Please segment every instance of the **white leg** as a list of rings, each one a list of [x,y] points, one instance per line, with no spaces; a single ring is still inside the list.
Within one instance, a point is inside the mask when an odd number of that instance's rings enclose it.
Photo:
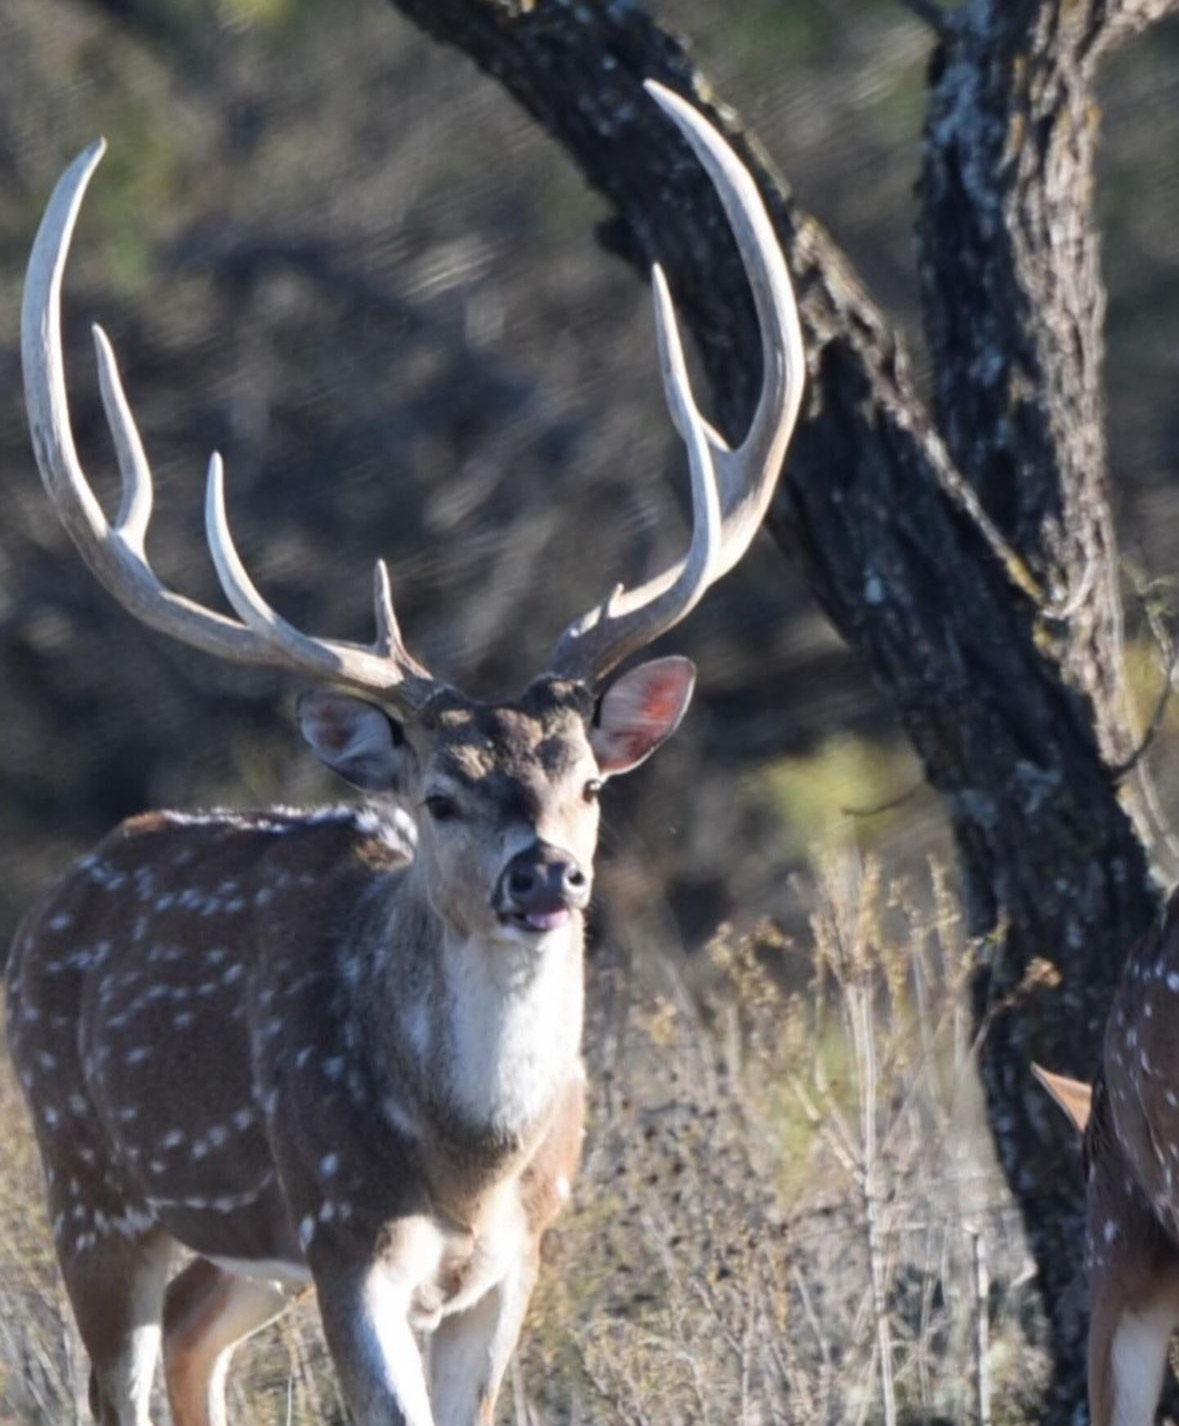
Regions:
[[[62,1264],[80,1330],[92,1361],[91,1403],[102,1426],[151,1426],[149,1411],[151,1393],[161,1337],[161,1309],[173,1245],[168,1238],[158,1234],[135,1244],[110,1238],[72,1259],[63,1258]]]
[[[536,1278],[537,1255],[529,1252],[511,1274],[465,1311],[443,1319],[432,1338],[430,1355],[432,1391],[437,1426],[470,1426],[492,1422],[499,1388],[516,1344]]]
[[[352,1418],[363,1426],[433,1426],[434,1420],[430,1407],[421,1355],[408,1319],[409,1294],[396,1273],[383,1265],[362,1274],[353,1270],[340,1277],[316,1272],[316,1286],[326,1339]]]
[[[1139,1312],[1123,1311],[1113,1333],[1109,1359],[1111,1426],[1152,1426],[1162,1386],[1170,1339],[1175,1323],[1175,1314],[1170,1302]]]
[[[1120,1167],[1108,1168],[1098,1161],[1089,1181],[1088,1229],[1089,1269],[1091,1303],[1088,1348],[1090,1426],[1153,1426],[1162,1386],[1171,1334],[1179,1322],[1179,1252],[1138,1190]]]

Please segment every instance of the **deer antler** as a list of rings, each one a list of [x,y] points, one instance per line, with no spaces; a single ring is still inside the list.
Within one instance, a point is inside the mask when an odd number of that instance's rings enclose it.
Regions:
[[[685,618],[710,586],[740,560],[764,518],[799,411],[805,366],[801,334],[791,285],[780,248],[752,177],[716,130],[681,97],[651,80],[644,86],[682,132],[709,175],[724,206],[749,280],[761,335],[763,369],[762,388],[747,436],[735,450],[710,428],[696,406],[685,367],[674,309],[660,266],[653,268],[653,297],[664,387],[673,422],[687,448],[692,486],[693,530],[686,558],[632,591],[618,586],[602,604],[570,624],[557,643],[551,662],[554,672],[592,683]]]
[[[219,657],[280,667],[377,694],[409,712],[419,709],[440,685],[407,652],[395,617],[386,566],[378,561],[375,580],[376,640],[371,646],[309,637],[280,617],[259,594],[237,554],[226,520],[221,457],[210,461],[206,513],[208,543],[219,578],[240,623],[176,593],[159,582],[146,557],[145,543],[152,505],[152,476],[109,342],[99,327],[94,329],[101,392],[123,482],[123,498],[113,526],[108,522],[80,466],[70,424],[60,329],[61,284],[72,234],[87,185],[105,150],[102,140],[91,145],[63,174],[50,200],[30,256],[22,316],[22,352],[28,413],[36,457],[47,492],[84,559],[101,583],[141,622]],[[683,619],[710,586],[740,560],[764,517],[800,406],[805,362],[790,281],[773,230],[752,178],[715,129],[683,99],[652,81],[645,87],[685,135],[716,187],[732,227],[752,291],[762,340],[763,385],[749,430],[738,448],[731,450],[700,414],[692,395],[672,301],[660,267],[652,271],[656,324],[665,392],[674,424],[687,446],[692,489],[693,533],[685,559],[631,591],[618,586],[602,605],[570,624],[554,648],[552,671],[592,683]]]
[[[123,486],[122,502],[113,526],[109,524],[82,470],[72,435],[65,380],[60,317],[61,285],[72,234],[87,185],[106,148],[100,139],[88,147],[61,176],[48,205],[30,255],[22,313],[22,355],[28,415],[36,459],[50,499],[83,558],[104,587],[141,622],[204,651],[233,661],[277,666],[374,693],[410,712],[421,707],[438,685],[426,669],[407,654],[393,610],[388,573],[384,561],[377,562],[375,578],[376,641],[370,646],[313,638],[292,627],[265,602],[242,565],[231,538],[225,512],[221,459],[214,454],[209,467],[206,527],[212,557],[227,598],[240,617],[239,623],[166,588],[151,569],[144,550],[153,497],[151,471],[122,385],[112,347],[100,327],[94,328],[101,396],[114,443]]]

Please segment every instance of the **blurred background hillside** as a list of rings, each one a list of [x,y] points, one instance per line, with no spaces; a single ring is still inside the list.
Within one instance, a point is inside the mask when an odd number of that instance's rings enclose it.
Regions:
[[[99,320],[112,337],[156,474],[157,499],[150,552],[163,579],[207,602],[220,602],[201,535],[204,470],[211,449],[226,456],[232,526],[257,583],[281,611],[310,631],[368,640],[371,562],[388,557],[408,642],[431,668],[475,694],[512,693],[540,668],[559,630],[621,577],[631,581],[684,543],[685,464],[662,405],[647,292],[593,240],[607,209],[492,81],[422,37],[382,0],[2,0],[0,29],[0,942],[47,880],[119,818],[150,806],[254,805],[337,795],[298,743],[290,683],[264,672],[219,665],[140,628],[96,587],[49,509],[28,449],[18,364],[19,301],[24,262],[44,202],[62,166],[99,132],[111,144],[83,213],[66,290],[67,347],[76,437],[95,484],[109,499],[116,489],[87,328]],[[608,798],[599,936],[641,963],[698,950],[724,921],[800,929],[813,909],[790,876],[830,842],[880,854],[889,878],[920,872],[929,853],[948,854],[941,812],[858,659],[836,640],[784,554],[767,537],[667,643],[700,664],[697,705],[674,742]],[[651,0],[654,15],[691,38],[702,66],[760,136],[806,206],[836,237],[922,359],[910,238],[930,37],[895,0]],[[1169,24],[1124,51],[1104,71],[1100,208],[1108,286],[1111,471],[1128,586],[1141,589],[1179,564],[1179,26]],[[1130,669],[1145,710],[1160,686],[1151,638],[1132,595]],[[680,1068],[720,1052],[665,1024],[656,1004],[639,1039],[644,1051],[686,1036]],[[1168,718],[1151,757],[1174,810],[1177,724]],[[795,1148],[818,1128],[798,1109],[778,1135]],[[927,885],[904,915],[916,926],[935,901]],[[608,1129],[595,1152],[602,1181],[614,1173]],[[831,1362],[818,1352],[814,1392],[830,1391]],[[937,1062],[961,1070],[967,1052],[957,1040]],[[941,907],[938,934],[954,945],[953,914]],[[704,1113],[725,1093],[703,1081]],[[1018,1280],[1022,1258],[1013,1246],[1006,1281]]]

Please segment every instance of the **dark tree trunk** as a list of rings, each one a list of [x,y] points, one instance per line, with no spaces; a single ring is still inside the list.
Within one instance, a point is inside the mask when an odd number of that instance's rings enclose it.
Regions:
[[[1037,579],[1048,607],[1067,612],[1067,618],[1042,617],[1041,630],[1071,683],[1091,699],[1098,733],[1110,762],[1129,755],[1120,673],[1120,613],[1114,540],[1108,503],[1102,379],[1104,308],[1096,232],[1089,211],[1096,137],[1093,70],[1108,20],[1105,4],[1045,3],[1041,0],[987,0],[967,6],[946,34],[933,74],[926,125],[918,239],[926,324],[936,376],[934,414],[951,456]]]
[[[1108,509],[1101,390],[1103,301],[1090,208],[1094,136],[1091,76],[1101,49],[1179,3],[1172,0],[969,0],[944,21],[933,68],[922,177],[921,274],[937,382],[933,418],[914,394],[901,345],[828,236],[797,204],[758,146],[672,38],[633,4],[567,5],[551,0],[393,0],[397,7],[437,38],[465,50],[555,136],[618,211],[605,239],[643,270],[656,254],[667,270],[680,314],[696,339],[714,392],[719,426],[740,434],[759,381],[758,346],[741,269],[708,182],[640,85],[652,76],[684,92],[716,120],[759,177],[795,278],[808,346],[811,392],[771,520],[784,546],[801,550],[812,589],[842,634],[866,654],[954,819],[975,946],[974,998],[984,1080],[997,1150],[1025,1219],[1051,1326],[1055,1374],[1046,1421],[1074,1423],[1083,1413],[1083,1313],[1078,1271],[1083,1196],[1073,1140],[1028,1077],[1032,1059],[1090,1078],[1097,1063],[1101,1025],[1128,943],[1147,927],[1158,905],[1144,850],[1118,798],[1115,767],[1129,749],[1120,689],[1120,624],[1115,543]]]

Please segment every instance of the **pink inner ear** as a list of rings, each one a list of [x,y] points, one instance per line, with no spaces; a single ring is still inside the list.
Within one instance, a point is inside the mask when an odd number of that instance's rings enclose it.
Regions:
[[[599,756],[600,771],[607,773],[615,773],[626,770],[641,760],[650,741],[638,732],[618,732],[610,736],[608,743]]]
[[[594,730],[593,743],[601,770],[608,774],[625,772],[645,759],[675,730],[689,702],[694,680],[694,670],[689,661],[678,657],[644,664],[624,675],[603,697],[599,727]]]
[[[642,715],[646,722],[662,727],[674,723],[682,712],[685,679],[681,671],[668,671],[651,679],[641,703]]]
[[[327,696],[321,695],[317,697],[313,695],[307,699],[308,723],[314,728],[316,740],[324,750],[337,753],[343,751],[352,736],[352,729],[344,711]]]

